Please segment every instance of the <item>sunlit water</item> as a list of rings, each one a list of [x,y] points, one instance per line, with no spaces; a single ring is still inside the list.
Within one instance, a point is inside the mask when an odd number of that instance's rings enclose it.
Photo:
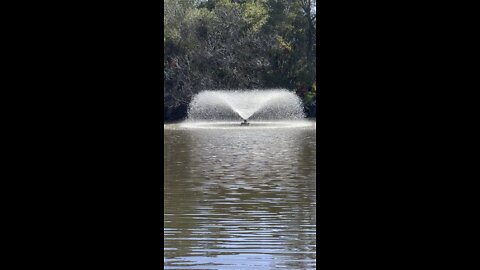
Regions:
[[[164,126],[165,141],[164,164],[164,269],[314,269],[316,261],[316,125],[314,121],[299,123],[252,122],[250,127],[241,127],[236,123],[216,123],[210,126],[206,123],[188,124],[172,124]]]

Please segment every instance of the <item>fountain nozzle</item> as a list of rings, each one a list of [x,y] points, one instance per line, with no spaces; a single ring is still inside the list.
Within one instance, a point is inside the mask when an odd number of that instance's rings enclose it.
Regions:
[[[243,120],[245,121],[241,123],[241,126],[248,126],[249,124],[246,119]]]

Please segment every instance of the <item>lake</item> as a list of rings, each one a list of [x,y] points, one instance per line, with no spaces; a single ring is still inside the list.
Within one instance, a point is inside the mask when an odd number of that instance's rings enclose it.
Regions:
[[[252,124],[248,128],[228,124],[187,126],[180,124],[164,124],[164,269],[308,269],[316,269],[316,124],[313,119],[301,125],[279,124]]]

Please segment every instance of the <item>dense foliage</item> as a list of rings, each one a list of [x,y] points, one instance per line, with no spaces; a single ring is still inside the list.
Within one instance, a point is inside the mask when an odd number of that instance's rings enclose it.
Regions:
[[[296,92],[303,100],[308,114],[315,115],[316,91],[315,49],[316,45],[316,0],[164,0],[164,92],[165,118],[169,119],[183,117],[187,106],[194,94],[206,89],[223,89],[286,88]]]

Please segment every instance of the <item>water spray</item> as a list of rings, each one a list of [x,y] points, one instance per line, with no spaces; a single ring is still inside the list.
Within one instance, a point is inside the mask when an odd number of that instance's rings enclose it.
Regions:
[[[243,120],[242,126],[249,125],[247,118],[261,121],[270,120],[300,120],[305,118],[302,102],[296,94],[285,89],[268,89],[260,90],[255,90],[203,91],[197,94],[192,100],[189,106],[187,120],[194,121],[237,121],[239,118]]]

